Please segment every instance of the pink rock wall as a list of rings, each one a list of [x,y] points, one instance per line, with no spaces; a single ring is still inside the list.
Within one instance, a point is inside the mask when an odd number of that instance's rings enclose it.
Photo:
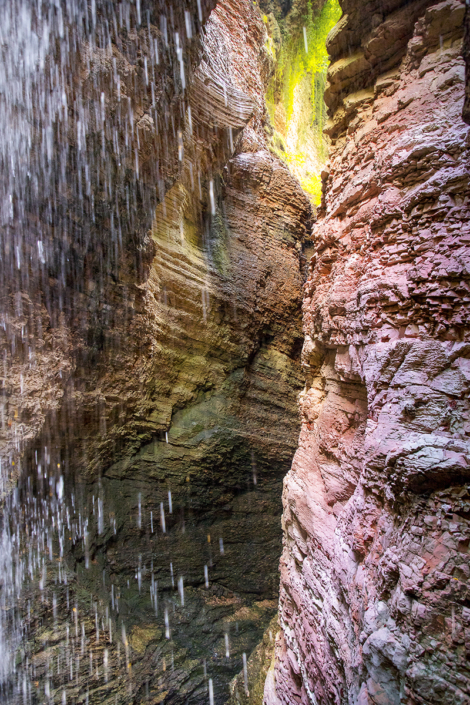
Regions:
[[[469,127],[461,120],[466,81],[462,45],[465,5],[460,0],[367,2],[343,0],[344,17],[330,36],[329,49],[332,56],[327,93],[332,144],[330,169],[324,173],[324,200],[313,234],[316,250],[304,292],[304,368],[307,382],[300,398],[302,425],[299,447],[284,486],[284,548],[281,562],[280,633],[276,649],[275,691],[266,689],[265,704],[387,704],[470,703],[470,594],[469,583],[470,503],[470,318]]]

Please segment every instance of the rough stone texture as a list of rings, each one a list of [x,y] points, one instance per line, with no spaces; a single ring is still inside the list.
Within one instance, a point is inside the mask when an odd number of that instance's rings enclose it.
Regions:
[[[39,464],[65,476],[67,527],[65,562],[51,563],[39,608],[24,616],[29,629],[21,666],[37,686],[36,700],[46,699],[46,683],[58,699],[64,689],[72,702],[141,703],[148,692],[152,702],[206,704],[209,677],[213,679],[215,703],[225,702],[229,680],[240,670],[242,654],[253,651],[275,611],[278,592],[282,479],[295,452],[299,423],[296,399],[300,387],[302,248],[312,219],[309,201],[286,167],[269,152],[264,131],[264,95],[270,70],[265,28],[257,8],[247,0],[224,0],[210,16],[187,76],[184,111],[180,93],[170,80],[159,110],[163,139],[153,143],[151,100],[144,89],[145,37],[121,33],[129,66],[119,54],[118,38],[110,56],[86,54],[78,76],[91,83],[87,106],[93,116],[102,87],[108,89],[103,100],[111,122],[119,108],[115,83],[108,81],[113,56],[123,72],[122,91],[134,87],[140,100],[131,101],[134,123],[139,122],[139,174],[131,163],[126,172],[134,203],[119,210],[126,236],[117,265],[105,244],[113,223],[99,182],[91,184],[103,199],[97,248],[92,231],[66,294],[64,333],[60,341],[45,339],[57,356],[67,344],[65,358],[47,370],[49,375],[64,371],[49,409],[39,405],[42,416],[24,438],[22,501],[25,506],[50,489],[40,473],[31,486],[27,472]],[[74,679],[53,667],[63,650],[74,669]],[[58,276],[47,292],[55,304],[63,285]],[[157,580],[160,606],[156,614],[149,592]],[[35,399],[35,389],[28,385],[18,412],[24,413],[26,399]],[[66,631],[77,619],[84,630],[84,647],[80,630]],[[178,581],[184,579],[185,603],[181,604]],[[57,571],[67,574],[67,587],[57,582]],[[225,657],[225,634],[230,640],[230,658]],[[95,612],[102,627],[95,641]],[[92,678],[88,679],[88,655],[92,654]],[[162,505],[166,516],[165,531],[160,517]]]
[[[464,52],[463,52],[466,65],[466,86],[465,99],[463,113],[463,118],[465,122],[470,123],[470,10],[468,2],[466,5],[465,27],[464,42]]]
[[[104,548],[110,540],[125,573],[135,558],[137,501],[141,493],[145,523],[158,515],[170,489],[178,520],[167,519],[176,532],[158,559],[166,584],[171,585],[168,566],[171,559],[190,581],[202,582],[205,538],[212,524],[218,524],[217,534],[234,547],[231,568],[215,566],[212,577],[231,589],[240,588],[239,573],[244,571],[243,591],[272,598],[277,594],[276,554],[281,549],[278,522],[280,483],[295,449],[298,421],[295,398],[300,385],[301,286],[300,253],[310,216],[310,204],[287,168],[268,152],[263,129],[265,70],[264,27],[257,11],[249,2],[226,2],[213,13],[205,28],[203,60],[197,70],[191,96],[193,141],[188,126],[182,175],[157,208],[151,234],[156,247],[146,280],[133,288],[133,315],[129,324],[120,308],[112,311],[114,325],[107,335],[117,341],[88,373],[85,387],[75,381],[64,401],[60,423],[68,433],[58,450],[68,458],[68,476],[77,475],[91,509],[91,497],[102,492],[108,533],[98,541],[100,570],[110,567]],[[184,541],[178,533],[184,514],[193,527]],[[239,494],[245,493],[247,525],[241,532],[239,526],[244,507]],[[235,142],[242,120],[250,122]],[[214,191],[214,214],[209,194],[211,179]],[[250,534],[260,539],[248,548],[247,540]],[[205,105],[213,105],[209,124]],[[235,153],[230,151],[230,127]]]
[[[130,2],[121,3],[121,21],[117,27],[113,4],[98,0],[93,30],[82,18],[66,28],[74,40],[65,39],[54,12],[44,19],[46,29],[31,22],[31,36],[18,35],[31,45],[38,40],[35,31],[53,36],[45,62],[56,70],[45,71],[40,61],[31,75],[13,57],[10,80],[13,90],[16,80],[29,100],[14,107],[11,115],[2,109],[5,131],[15,132],[19,112],[25,119],[27,152],[0,154],[4,171],[1,196],[13,201],[9,217],[2,220],[0,278],[2,293],[0,345],[3,361],[3,391],[1,402],[0,454],[4,460],[17,466],[25,449],[44,427],[52,434],[67,384],[85,388],[96,365],[110,368],[110,354],[121,341],[115,328],[127,336],[132,325],[138,284],[146,279],[154,251],[149,232],[155,207],[179,176],[178,131],[184,123],[184,93],[179,76],[175,75],[176,52],[174,33],[178,32],[184,44],[183,56],[188,84],[200,59],[199,30],[215,6],[215,0],[201,0],[201,23],[196,0],[186,3],[193,23],[192,41],[185,36],[185,13],[181,3],[158,1],[138,5],[150,25],[137,27],[136,7]],[[161,29],[161,13],[168,17],[169,38],[166,47]],[[47,150],[42,143],[44,133],[54,138]],[[59,108],[45,96],[63,96]],[[145,80],[145,65],[152,68],[151,80]],[[160,50],[157,63],[153,42],[159,42]],[[18,8],[12,2],[13,26]],[[14,157],[23,160],[15,172]],[[99,403],[92,413],[100,418]],[[172,130],[166,129],[171,118]]]
[[[264,91],[268,68],[264,46],[265,30],[257,10],[249,4],[226,2],[214,12],[204,30],[203,59],[196,72],[188,100],[192,109],[191,128],[186,125],[181,176],[156,209],[151,234],[156,255],[149,261],[147,280],[129,287],[133,311],[128,323],[120,297],[111,311],[113,325],[106,333],[105,354],[76,383],[67,400],[76,411],[84,408],[85,420],[76,424],[75,452],[81,442],[91,478],[102,470],[150,441],[162,440],[172,424],[172,417],[184,407],[202,401],[201,393],[209,394],[230,380],[241,389],[237,436],[247,416],[256,415],[264,430],[258,432],[251,424],[251,435],[277,456],[283,444],[291,451],[294,445],[291,433],[297,421],[294,409],[297,382],[292,390],[291,377],[298,377],[298,361],[301,343],[299,306],[302,277],[299,263],[302,243],[308,231],[310,207],[297,183],[282,164],[268,152],[262,126],[264,115]],[[277,422],[287,425],[285,432],[267,432],[270,391],[278,398],[272,406]],[[257,379],[258,373],[279,376],[279,390]],[[253,388],[256,384],[264,397],[264,409],[250,411],[248,407],[259,403]],[[232,390],[226,403],[232,405],[224,428],[230,433],[235,399]],[[280,421],[277,409],[288,403],[289,411]],[[204,406],[200,406],[203,427],[210,421]],[[96,438],[96,414],[105,433]],[[211,181],[214,195],[213,207],[210,196]],[[239,16],[247,17],[240,25]]]
[[[43,427],[39,443],[71,448],[81,474],[93,479],[107,467],[169,431],[172,415],[238,373],[245,408],[256,402],[252,386],[265,395],[263,411],[253,412],[266,428],[270,392],[258,376],[281,373],[289,389],[270,390],[277,398],[273,410],[288,403],[284,432],[258,434],[260,445],[293,449],[294,403],[300,345],[301,246],[309,227],[310,207],[298,185],[281,162],[269,153],[264,133],[264,93],[270,66],[265,44],[266,31],[257,9],[246,3],[225,2],[206,23],[204,44],[189,47],[186,96],[192,117],[182,109],[181,87],[173,77],[172,46],[159,60],[156,114],[141,66],[151,55],[145,31],[117,33],[106,53],[84,44],[77,53],[78,68],[68,89],[78,91],[86,107],[90,160],[96,140],[101,139],[101,122],[95,118],[103,94],[105,114],[105,138],[112,142],[114,125],[129,122],[140,127],[131,137],[138,145],[138,165],[120,164],[127,181],[112,184],[124,201],[127,187],[133,210],[120,201],[117,216],[103,194],[97,174],[89,180],[100,219],[89,233],[73,187],[68,195],[68,213],[77,215],[75,236],[66,242],[72,263],[59,267],[62,244],[49,233],[45,268],[28,272],[30,289],[4,274],[13,293],[5,315],[2,345],[5,354],[3,456],[14,461]],[[77,149],[78,112],[70,114],[69,152]],[[116,256],[110,244],[116,237],[118,217],[123,240]],[[130,119],[120,113],[125,97],[134,111]],[[182,34],[180,11],[177,7],[173,24]],[[150,34],[163,43],[162,33],[151,23]],[[36,374],[40,387],[28,378],[49,365],[48,374]],[[252,412],[238,408],[238,424]],[[71,226],[58,215],[57,231]],[[155,137],[153,115],[162,121]],[[214,3],[203,3],[205,19]],[[110,75],[114,61],[120,80]],[[124,141],[128,136],[124,128],[116,137]],[[213,215],[209,184],[214,186]],[[174,117],[174,129],[163,123]],[[109,170],[117,168],[111,154]],[[51,365],[53,353],[60,361]]]
[[[274,666],[275,639],[279,629],[277,614],[269,624],[260,643],[247,660],[246,667],[230,684],[230,696],[227,705],[262,705],[267,680],[273,680]]]
[[[63,386],[70,373],[72,367],[70,351],[72,345],[70,331],[62,316],[53,328],[50,324],[50,317],[44,304],[33,299],[25,292],[6,297],[3,320],[4,326],[0,342],[0,349],[3,354],[2,396],[0,404],[0,457],[4,466],[8,464],[8,476],[4,476],[5,484],[0,487],[0,498],[11,488],[18,479],[21,466],[21,455],[28,443],[34,442],[42,430],[47,419],[57,413],[61,406],[64,393]]]
[[[322,211],[312,233],[316,249],[305,288],[303,364],[307,383],[301,395],[302,430],[297,454],[284,486],[284,548],[281,563],[280,634],[277,641],[276,692],[267,684],[264,702],[372,705],[470,702],[468,549],[470,538],[469,392],[470,326],[469,134],[461,118],[466,76],[462,51],[464,3],[457,0],[403,3],[399,1],[359,3],[343,0],[344,17],[329,38],[332,57],[327,94],[330,116],[328,130],[333,142],[329,172],[325,172]]]

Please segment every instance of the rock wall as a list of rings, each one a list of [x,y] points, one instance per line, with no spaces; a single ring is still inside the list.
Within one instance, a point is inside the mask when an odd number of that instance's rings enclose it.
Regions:
[[[2,344],[4,352],[2,455],[11,464],[46,445],[69,457],[70,469],[92,481],[116,462],[131,458],[144,444],[171,437],[172,418],[185,407],[199,403],[230,380],[238,395],[237,408],[231,391],[222,403],[227,416],[224,433],[238,438],[247,416],[256,422],[249,433],[267,459],[285,463],[296,443],[291,436],[297,422],[295,402],[301,344],[300,291],[302,280],[302,248],[311,218],[311,206],[289,171],[269,152],[265,132],[264,94],[272,66],[266,48],[266,30],[257,9],[245,3],[226,2],[210,15],[215,3],[203,3],[199,18],[196,2],[185,14],[180,7],[141,7],[141,18],[148,13],[148,27],[139,29],[135,7],[107,39],[104,52],[85,34],[63,67],[71,70],[64,98],[72,105],[66,129],[50,120],[59,132],[45,200],[39,207],[31,193],[23,206],[30,221],[39,220],[42,255],[32,259],[30,242],[22,243],[19,252],[31,255],[32,265],[15,274],[14,249],[2,271],[5,293]],[[106,3],[98,7],[97,25],[112,26],[112,13]],[[184,47],[185,86],[178,59],[178,42]],[[90,171],[85,198],[80,197],[82,173]],[[276,435],[266,427],[271,412],[278,428]],[[53,230],[44,215],[51,211],[56,219]],[[210,414],[201,408],[203,427]],[[96,143],[102,139],[105,145],[96,154]],[[267,383],[271,374],[279,388]],[[251,449],[245,449],[251,467]],[[281,421],[278,411],[287,409]],[[35,237],[28,229],[25,238]]]
[[[342,0],[343,17],[328,39],[332,61],[326,95],[330,119],[326,130],[332,139],[330,168],[325,169],[322,208],[313,230],[315,250],[304,292],[304,345],[302,357],[307,384],[300,398],[302,429],[294,463],[284,482],[284,546],[281,562],[280,633],[276,649],[275,693],[271,683],[264,693],[267,704],[369,705],[470,702],[470,604],[468,555],[470,538],[469,377],[470,354],[469,321],[470,262],[469,253],[469,132],[461,117],[466,82],[462,46],[465,4],[457,0],[373,1],[365,3]]]
[[[282,481],[296,448],[299,423],[296,396],[301,387],[301,289],[305,275],[302,248],[311,224],[311,204],[285,165],[268,150],[264,97],[272,66],[266,47],[266,29],[256,6],[246,0],[226,0],[222,3],[203,3],[202,19],[195,3],[187,4],[194,36],[190,39],[181,3],[141,6],[142,15],[151,12],[145,27],[134,26],[138,4],[129,3],[130,21],[124,19],[104,47],[82,36],[67,96],[79,95],[68,117],[70,130],[59,129],[54,168],[64,167],[71,187],[61,182],[57,192],[44,194],[44,212],[54,216],[54,228],[43,222],[45,254],[30,288],[12,285],[12,301],[20,295],[24,311],[10,312],[7,328],[44,353],[30,360],[26,344],[19,361],[11,351],[12,334],[5,337],[10,387],[4,397],[7,418],[4,456],[23,469],[18,492],[24,507],[43,499],[39,525],[54,535],[50,516],[62,512],[64,536],[52,538],[39,601],[32,584],[24,595],[36,608],[23,614],[26,636],[16,678],[31,685],[34,703],[64,697],[75,702],[131,702],[206,703],[210,677],[216,704],[226,701],[229,680],[241,669],[243,653],[250,654],[277,609]],[[38,311],[44,315],[45,340],[38,343]],[[81,199],[77,188],[88,167],[91,171]],[[55,664],[65,658],[75,677]],[[179,49],[184,39],[184,86]],[[112,6],[104,3],[97,8],[105,16]],[[153,41],[158,43],[162,55],[157,63]],[[38,412],[33,420],[27,414],[30,405]],[[160,13],[167,18],[168,42]],[[79,132],[85,114],[85,136]]]
[[[228,554],[231,542],[236,559],[230,576],[223,567],[224,584],[232,589],[241,587],[237,571],[244,571],[243,591],[272,599],[277,594],[277,566],[274,558],[280,547],[280,483],[295,449],[298,420],[295,395],[300,387],[301,313],[301,252],[312,210],[306,197],[285,166],[268,152],[264,131],[264,90],[269,68],[264,50],[265,30],[258,12],[248,2],[226,2],[213,12],[205,27],[201,58],[187,99],[192,111],[182,136],[181,174],[157,207],[150,233],[154,247],[146,280],[129,285],[133,316],[127,318],[125,308],[108,303],[112,324],[105,335],[111,340],[102,353],[76,377],[66,391],[58,426],[68,432],[55,443],[72,488],[78,483],[85,494],[85,504],[102,492],[108,534],[98,540],[100,570],[110,568],[104,548],[111,540],[114,562],[118,555],[125,573],[135,556],[137,502],[141,495],[145,522],[160,515],[160,502],[167,502],[169,490],[178,520],[168,519],[168,528],[175,527],[174,548],[162,551],[162,582],[171,586],[168,554],[188,581],[203,582],[207,527],[219,521],[218,538],[224,536]],[[178,548],[185,514],[187,521],[202,522]],[[236,530],[244,511],[241,496],[246,493],[251,529]],[[259,544],[249,549],[246,541],[250,530],[260,537]],[[42,457],[45,437],[41,435],[36,449]]]
[[[37,14],[31,5],[15,0],[1,8],[2,41],[5,46],[0,113],[5,135],[0,144],[0,158],[4,175],[0,189],[1,231],[1,323],[0,346],[3,358],[0,443],[1,458],[12,468],[19,466],[23,452],[45,427],[52,435],[68,384],[86,390],[91,371],[99,364],[109,369],[111,357],[132,324],[139,283],[146,280],[154,249],[149,233],[156,205],[179,174],[178,134],[185,122],[183,73],[188,84],[200,59],[200,31],[216,4],[213,0],[187,3],[186,13],[180,3],[108,3],[70,2]],[[91,413],[99,419],[101,411],[96,403]],[[121,325],[121,337],[112,331]],[[65,424],[71,432],[71,418]]]
[[[464,45],[464,49],[463,53],[466,65],[466,89],[463,116],[464,121],[468,124],[470,123],[470,11],[467,3],[466,8],[465,24]]]

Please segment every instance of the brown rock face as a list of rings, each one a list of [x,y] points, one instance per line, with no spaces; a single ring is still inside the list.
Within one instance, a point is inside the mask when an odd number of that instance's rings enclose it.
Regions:
[[[6,49],[0,110],[5,137],[0,148],[0,160],[4,176],[0,186],[1,229],[0,258],[1,309],[0,349],[3,361],[3,392],[1,398],[0,456],[17,467],[21,454],[46,424],[53,431],[67,383],[83,392],[96,365],[110,366],[109,352],[122,344],[122,335],[128,335],[139,299],[138,285],[146,280],[154,249],[149,233],[156,205],[179,176],[178,135],[185,123],[183,74],[188,85],[200,60],[200,30],[216,4],[215,0],[193,0],[184,7],[178,2],[109,3],[104,0],[91,3],[66,3],[60,11],[36,15],[33,6],[14,1],[3,6],[1,18]],[[100,418],[102,404],[96,394],[86,412]],[[31,66],[17,57],[31,50]],[[65,423],[71,431],[70,417]]]
[[[19,492],[23,507],[43,497],[67,517],[67,539],[50,550],[40,606],[24,615],[26,635],[18,679],[33,682],[38,703],[50,693],[81,703],[207,703],[209,678],[218,705],[228,697],[228,681],[241,669],[243,652],[249,656],[275,612],[277,599],[282,480],[295,452],[298,432],[297,394],[301,386],[301,336],[302,248],[311,223],[311,205],[293,175],[267,148],[264,96],[271,66],[266,48],[266,29],[257,7],[247,0],[212,2],[187,4],[141,3],[145,26],[138,22],[138,3],[125,4],[115,19],[113,4],[98,3],[98,27],[104,27],[105,47],[81,37],[65,89],[78,96],[69,115],[69,131],[59,124],[56,143],[71,157],[65,162],[66,184],[59,181],[62,209],[53,209],[55,230],[40,220],[47,255],[38,261],[29,290],[20,274],[10,283],[12,300],[3,345],[8,357],[9,381],[3,400],[8,421],[0,451],[23,464]],[[72,658],[80,651],[72,684],[68,672],[50,668],[64,650]],[[89,166],[91,175],[81,199],[75,188]],[[68,621],[82,622],[69,640]],[[10,702],[16,702],[16,683],[11,684]],[[90,683],[89,663],[99,664]],[[24,338],[21,356],[12,347]],[[34,583],[27,596],[35,605]]]
[[[326,99],[330,108],[331,164],[325,179],[322,211],[313,231],[316,250],[305,287],[303,363],[307,382],[301,397],[302,427],[299,448],[284,486],[284,548],[281,562],[280,635],[277,645],[276,690],[266,688],[265,703],[371,704],[470,703],[470,633],[468,548],[470,539],[470,408],[468,400],[470,373],[469,138],[461,113],[466,83],[462,49],[464,3],[458,0],[360,3],[343,0],[344,17],[330,36],[331,65]]]

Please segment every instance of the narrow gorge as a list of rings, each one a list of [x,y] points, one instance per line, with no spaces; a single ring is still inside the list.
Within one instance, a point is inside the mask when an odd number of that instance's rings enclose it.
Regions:
[[[468,314],[470,307],[470,11],[464,0],[7,0],[0,4],[2,63],[0,67],[0,211],[1,345],[3,360],[0,444],[1,506],[0,567],[0,701],[7,704],[326,705],[470,704],[470,348]]]

